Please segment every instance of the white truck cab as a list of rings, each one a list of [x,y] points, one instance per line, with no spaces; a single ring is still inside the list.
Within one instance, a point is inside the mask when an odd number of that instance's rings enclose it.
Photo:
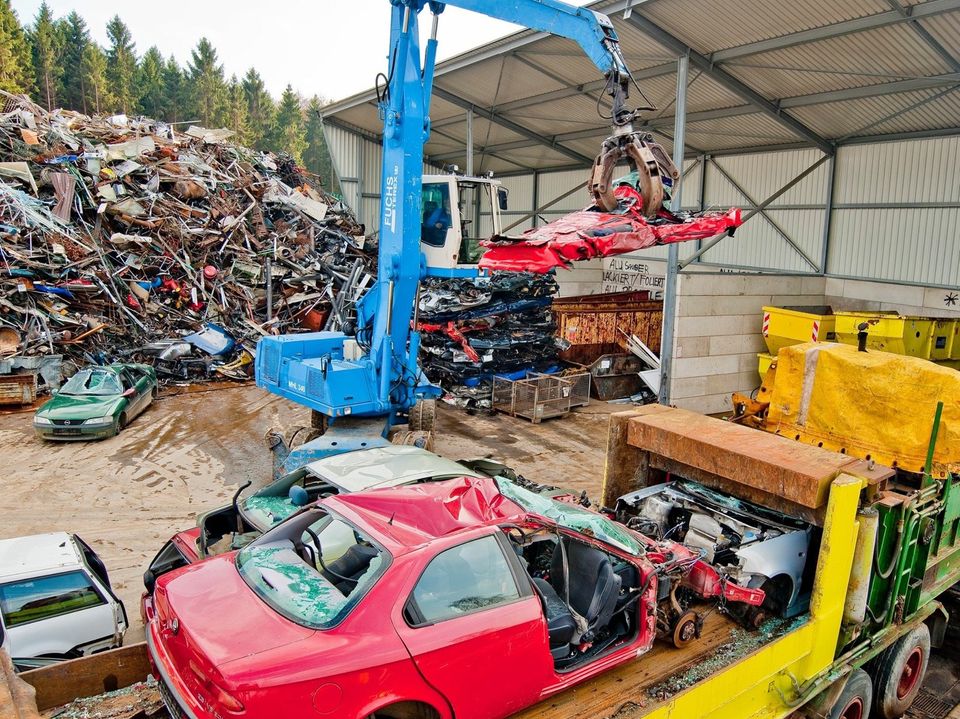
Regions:
[[[25,669],[121,646],[128,623],[125,607],[112,590],[105,566],[97,554],[78,536],[61,532],[0,540],[0,613],[6,647],[17,668]]]
[[[422,182],[421,247],[428,267],[445,269],[474,268],[481,254],[479,241],[502,233],[501,212],[507,209],[507,191],[498,180],[491,177],[467,176],[455,173],[440,175],[423,175]],[[490,216],[492,223],[491,232],[481,233],[478,225],[480,216]]]

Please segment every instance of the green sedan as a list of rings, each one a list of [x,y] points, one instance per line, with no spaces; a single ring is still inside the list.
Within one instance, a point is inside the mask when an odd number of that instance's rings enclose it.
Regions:
[[[76,440],[99,439],[114,436],[151,404],[159,389],[154,368],[139,364],[113,364],[106,366],[95,366],[82,369],[67,381],[55,395],[36,412],[33,424],[40,438],[50,440]]]

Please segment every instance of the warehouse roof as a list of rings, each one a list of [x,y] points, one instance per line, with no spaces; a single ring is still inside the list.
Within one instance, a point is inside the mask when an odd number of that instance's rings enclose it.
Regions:
[[[829,153],[836,144],[960,133],[960,0],[782,0],[766,3],[747,0],[601,0],[588,6],[611,16],[630,67],[642,89],[658,109],[645,114],[645,123],[669,149],[673,129],[677,55],[690,53],[686,139],[687,151],[696,154],[816,146]],[[425,153],[433,163],[461,162],[466,141],[465,110],[472,109],[477,170],[503,172],[582,166],[591,162],[610,126],[597,115],[597,102],[603,90],[603,78],[574,42],[528,29],[439,63],[431,112],[433,131]],[[324,120],[378,138],[381,126],[372,89],[328,106]],[[640,104],[639,93],[633,92],[632,102]]]

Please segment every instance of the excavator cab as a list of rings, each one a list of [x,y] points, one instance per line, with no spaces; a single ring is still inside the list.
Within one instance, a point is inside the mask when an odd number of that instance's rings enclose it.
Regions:
[[[482,252],[479,241],[502,233],[502,211],[507,210],[507,191],[498,180],[491,177],[476,177],[453,174],[423,176],[421,214],[421,248],[426,260],[429,275],[449,277],[476,275],[478,261]]]

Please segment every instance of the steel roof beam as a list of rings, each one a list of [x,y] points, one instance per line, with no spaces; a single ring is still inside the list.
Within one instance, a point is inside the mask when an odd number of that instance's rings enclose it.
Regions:
[[[634,12],[627,21],[662,45],[679,55],[688,55],[692,65],[700,69],[705,74],[731,91],[736,93],[798,135],[815,145],[828,155],[834,153],[834,147],[828,140],[795,118],[783,112],[781,108],[744,83],[716,65],[713,61],[692,49],[685,43],[640,13]]]
[[[755,54],[792,47],[897,24],[923,18],[930,17],[960,9],[960,0],[929,0],[923,3],[904,8],[903,12],[892,10],[864,17],[857,18],[782,36],[759,41],[715,52],[710,55],[710,59],[716,64]]]

